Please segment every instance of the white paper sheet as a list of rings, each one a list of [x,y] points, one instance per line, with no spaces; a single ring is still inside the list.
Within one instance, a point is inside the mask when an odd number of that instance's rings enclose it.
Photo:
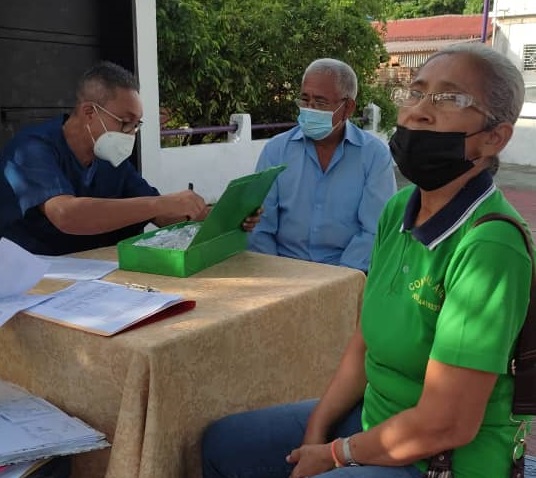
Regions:
[[[20,294],[25,292],[34,286],[43,276],[49,266],[46,262],[23,249],[14,243],[4,238],[0,239],[0,261],[2,265],[0,268],[0,298]]]
[[[100,279],[118,268],[118,263],[113,261],[109,261],[89,259],[76,258],[65,256],[37,256],[50,264],[44,278],[74,280],[89,280]]]
[[[38,397],[29,395],[27,394],[15,399],[5,400],[0,396],[0,417],[14,424],[18,424],[30,421],[38,420],[40,417],[56,413],[60,410],[58,409],[48,402]]]
[[[11,383],[0,380],[0,403],[4,403],[10,400],[15,400],[28,395],[28,393],[26,390]]]
[[[11,318],[16,314],[21,311],[32,307],[47,300],[53,296],[51,295],[29,295],[22,294],[0,298],[0,326],[4,325]]]
[[[180,295],[141,291],[123,285],[102,281],[86,281],[77,283],[55,294],[53,298],[28,310],[32,314],[36,314],[68,325],[82,328],[104,335],[112,335],[145,318],[167,307],[182,301],[183,299]]]
[[[28,252],[16,244],[2,237],[0,241],[0,326],[7,322],[10,318],[20,311],[27,309],[50,298],[49,296],[26,295],[24,293],[42,279],[43,275],[49,267],[48,263]]]
[[[0,464],[13,463],[38,459],[50,456],[69,454],[109,446],[103,434],[93,429],[75,417],[71,417],[50,403],[6,382],[0,381]]]

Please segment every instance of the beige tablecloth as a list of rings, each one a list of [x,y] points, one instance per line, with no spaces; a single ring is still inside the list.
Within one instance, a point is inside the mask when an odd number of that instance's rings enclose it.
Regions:
[[[117,283],[132,282],[151,285],[165,292],[181,293],[185,298],[197,300],[197,307],[192,311],[107,338],[61,326],[21,313],[0,329],[0,378],[20,384],[105,433],[113,445],[112,449],[79,455],[74,460],[74,477],[138,478],[201,477],[199,448],[202,431],[209,422],[232,412],[315,396],[322,392],[356,323],[365,278],[362,273],[347,268],[328,266],[246,252],[233,257],[194,276],[184,279],[121,271],[110,274],[106,279]],[[83,257],[114,259],[116,251],[112,248],[83,253]],[[59,281],[42,281],[36,289],[41,293],[59,288]]]

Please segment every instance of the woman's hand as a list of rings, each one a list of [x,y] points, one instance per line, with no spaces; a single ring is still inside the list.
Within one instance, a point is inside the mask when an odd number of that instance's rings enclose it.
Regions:
[[[314,476],[330,470],[334,468],[334,462],[331,453],[331,445],[329,444],[313,445],[303,445],[299,448],[293,450],[286,458],[287,462],[296,465],[290,477],[291,478],[304,478]]]

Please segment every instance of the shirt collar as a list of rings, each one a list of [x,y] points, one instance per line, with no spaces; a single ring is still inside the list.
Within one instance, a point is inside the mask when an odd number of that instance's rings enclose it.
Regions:
[[[450,236],[461,227],[478,206],[496,190],[491,174],[486,170],[473,178],[437,213],[420,226],[413,226],[421,205],[421,195],[419,187],[415,187],[406,207],[401,231],[411,231],[412,235],[429,249],[432,250],[439,244]]]
[[[359,146],[363,145],[364,139],[364,133],[360,128],[356,127],[349,127],[352,125],[347,119],[345,126],[345,133],[342,141],[347,141],[354,145]],[[312,141],[304,136],[302,131],[298,124],[290,138],[291,141],[296,140],[306,139]]]

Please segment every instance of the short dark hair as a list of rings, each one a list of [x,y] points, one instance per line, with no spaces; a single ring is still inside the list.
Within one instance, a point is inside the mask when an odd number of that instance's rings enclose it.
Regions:
[[[79,80],[76,93],[78,102],[85,101],[93,101],[102,105],[115,96],[115,89],[120,88],[139,91],[139,83],[135,76],[128,70],[119,65],[109,61],[101,61],[86,71]]]

